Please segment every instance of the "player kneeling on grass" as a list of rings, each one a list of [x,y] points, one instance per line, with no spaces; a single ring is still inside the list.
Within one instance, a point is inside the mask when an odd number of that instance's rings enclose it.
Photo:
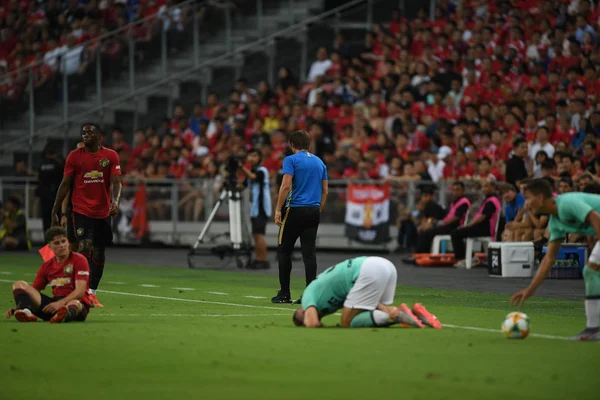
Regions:
[[[13,294],[16,306],[6,312],[6,318],[14,317],[21,322],[35,322],[38,318],[55,323],[85,320],[89,310],[89,300],[86,295],[89,282],[89,266],[85,257],[78,253],[71,252],[67,235],[64,229],[60,227],[52,227],[45,234],[47,243],[56,256],[43,263],[36,275],[33,286],[24,281],[18,281],[13,284]],[[45,288],[47,284],[51,285],[53,298],[39,292]]]
[[[399,307],[391,306],[395,294],[397,278],[397,272],[393,263],[383,257],[359,257],[344,261],[326,270],[307,286],[302,296],[302,306],[294,313],[293,320],[297,326],[320,327],[322,318],[342,308],[341,327],[385,327],[396,324],[402,324],[422,328],[426,325],[439,329],[442,327],[441,323],[420,304],[415,304],[412,310],[402,303]]]

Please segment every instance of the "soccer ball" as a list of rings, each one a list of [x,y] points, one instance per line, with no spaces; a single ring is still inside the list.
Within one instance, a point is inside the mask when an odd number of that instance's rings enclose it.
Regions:
[[[512,339],[523,339],[527,337],[530,331],[530,321],[527,315],[523,313],[519,312],[510,312],[505,318],[502,324],[501,328],[503,333],[507,338]]]

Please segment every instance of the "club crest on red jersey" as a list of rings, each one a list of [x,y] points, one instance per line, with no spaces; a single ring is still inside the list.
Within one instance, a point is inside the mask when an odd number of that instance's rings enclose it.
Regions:
[[[110,163],[108,159],[102,159],[99,161],[100,165],[101,168],[105,168],[109,166]]]
[[[72,273],[72,268],[73,268],[71,264],[69,264],[64,267],[64,273],[67,274],[67,275]]]

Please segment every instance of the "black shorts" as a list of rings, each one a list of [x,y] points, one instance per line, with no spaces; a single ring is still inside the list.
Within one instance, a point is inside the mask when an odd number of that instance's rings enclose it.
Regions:
[[[84,240],[91,240],[94,245],[106,246],[112,243],[113,237],[111,222],[110,217],[103,219],[94,219],[78,213],[72,212],[72,218],[77,242]]]
[[[41,298],[41,304],[37,311],[33,312],[37,317],[45,321],[49,321],[54,315],[54,313],[47,313],[42,311],[46,306],[63,298],[62,296],[50,297],[40,292]],[[81,313],[77,317],[74,321],[84,322],[89,312],[89,308],[85,303],[81,302],[83,309]]]
[[[264,215],[260,215],[260,216],[252,218],[251,217],[252,233],[254,235],[265,235],[266,231],[266,227],[269,217],[268,217]]]

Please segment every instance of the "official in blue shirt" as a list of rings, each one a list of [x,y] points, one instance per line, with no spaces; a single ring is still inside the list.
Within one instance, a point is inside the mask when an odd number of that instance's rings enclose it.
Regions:
[[[291,254],[299,236],[301,240],[301,252],[305,266],[306,286],[316,278],[317,271],[316,250],[316,237],[320,218],[320,214],[324,207],[328,193],[328,184],[327,169],[321,159],[309,152],[311,139],[306,131],[296,131],[291,134],[289,141],[293,154],[284,159],[282,172],[283,177],[278,196],[274,220],[280,228],[278,240],[278,254],[280,289],[277,295],[270,300],[274,303],[291,303],[290,280],[292,265]]]
[[[521,193],[517,191],[516,187],[512,184],[508,183],[504,183],[501,187],[502,196],[506,204],[505,209],[505,220],[506,222],[505,229],[502,236],[502,241],[511,241],[516,240],[515,236],[519,233],[519,223],[521,222],[523,215],[523,209],[525,201]]]
[[[241,164],[241,169],[247,177],[251,196],[251,205],[250,214],[252,225],[252,233],[255,245],[255,259],[249,264],[248,268],[253,269],[269,269],[267,247],[265,239],[266,227],[267,222],[272,215],[272,208],[269,173],[267,169],[261,165],[262,159],[262,153],[257,149],[250,149],[247,155],[247,160],[251,167],[251,170]]]

